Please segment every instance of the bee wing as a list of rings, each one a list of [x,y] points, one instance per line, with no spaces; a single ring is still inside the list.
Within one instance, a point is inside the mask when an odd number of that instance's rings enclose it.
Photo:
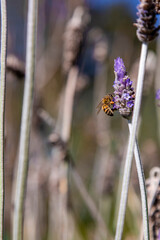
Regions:
[[[102,101],[97,105],[96,110],[97,108],[97,113],[98,115],[102,107]]]

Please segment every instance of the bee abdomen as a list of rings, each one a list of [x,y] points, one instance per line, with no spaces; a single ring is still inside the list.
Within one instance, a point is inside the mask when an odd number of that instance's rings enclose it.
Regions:
[[[113,116],[113,112],[110,107],[106,106],[101,107],[103,108],[103,110],[107,115],[112,116]]]

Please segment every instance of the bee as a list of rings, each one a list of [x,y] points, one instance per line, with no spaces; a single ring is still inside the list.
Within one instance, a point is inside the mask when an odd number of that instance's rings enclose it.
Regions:
[[[108,115],[111,116],[115,115],[113,113],[114,109],[113,111],[114,98],[112,94],[109,94],[107,95],[103,98],[102,99],[100,103],[98,104],[97,109],[97,114],[99,113],[101,109]]]

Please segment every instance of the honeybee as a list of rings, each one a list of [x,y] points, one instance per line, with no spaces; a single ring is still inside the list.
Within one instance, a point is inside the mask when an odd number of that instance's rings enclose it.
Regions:
[[[107,115],[112,116],[115,114],[113,113],[114,109],[113,111],[114,98],[112,94],[108,94],[103,98],[102,98],[101,102],[98,104],[97,109],[97,114],[99,113],[101,109],[102,109]]]

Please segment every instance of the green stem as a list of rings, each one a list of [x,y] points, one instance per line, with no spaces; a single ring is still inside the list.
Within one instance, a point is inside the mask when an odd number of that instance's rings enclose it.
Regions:
[[[149,240],[149,227],[148,210],[147,196],[146,191],[145,180],[143,168],[140,156],[139,147],[138,148],[137,138],[136,141],[134,151],[134,153],[136,165],[138,176],[140,188],[141,197],[142,209],[143,223],[143,227],[144,239]],[[130,121],[128,121],[129,130],[131,133],[131,130],[132,126]]]
[[[37,18],[38,0],[29,0],[28,7],[28,17],[27,36],[26,59],[26,76],[25,81],[24,94],[21,125],[20,142],[19,151],[17,179],[16,183],[14,208],[13,219],[13,240],[23,240],[23,220],[24,210],[23,212],[24,204],[24,199],[26,187],[27,175],[28,170],[29,150],[29,144],[30,132],[31,120],[33,100],[33,90],[34,80],[35,58],[36,39],[37,27]]]
[[[142,97],[143,83],[145,71],[145,67],[146,59],[147,55],[148,45],[147,43],[142,43],[142,48],[141,53],[139,70],[137,84],[136,94],[134,108],[132,120],[132,125],[130,134],[125,164],[123,179],[121,195],[119,211],[116,231],[115,240],[121,240],[123,231],[124,222],[126,209],[128,193],[131,169],[133,154],[136,138],[136,134],[138,123],[138,119],[140,111],[141,101]],[[145,240],[147,239],[146,237]]]
[[[5,94],[6,76],[6,52],[7,46],[6,48],[7,42],[7,15],[6,2],[5,0],[1,0],[1,64],[0,83],[0,240],[4,239],[3,238],[4,215],[4,127],[5,103]]]

